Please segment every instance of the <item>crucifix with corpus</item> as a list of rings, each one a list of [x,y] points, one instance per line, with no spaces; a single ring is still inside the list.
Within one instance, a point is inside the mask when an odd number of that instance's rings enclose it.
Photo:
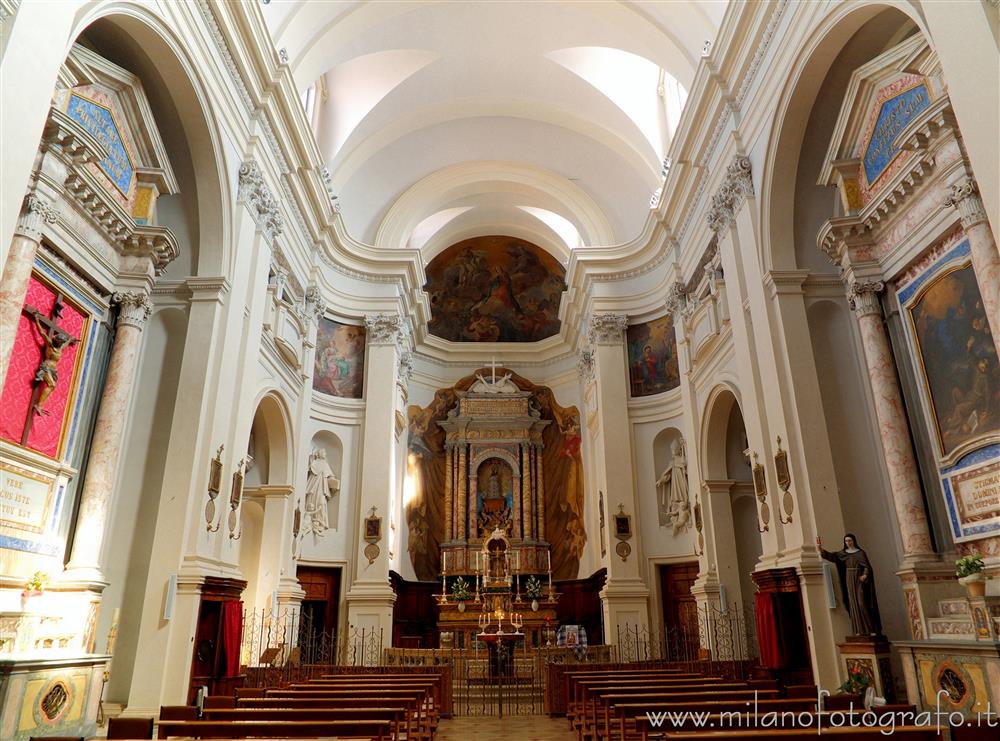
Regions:
[[[22,433],[21,444],[26,447],[35,415],[48,414],[42,407],[55,389],[58,382],[58,366],[64,349],[80,341],[58,325],[64,306],[62,294],[57,293],[50,317],[34,307],[26,304],[22,311],[33,319],[44,343],[43,356],[33,380],[34,386],[29,410]]]

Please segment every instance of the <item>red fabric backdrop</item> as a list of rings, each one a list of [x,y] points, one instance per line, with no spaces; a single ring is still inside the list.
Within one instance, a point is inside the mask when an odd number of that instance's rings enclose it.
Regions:
[[[776,594],[759,592],[754,595],[754,603],[760,653],[760,662],[763,667],[777,669],[785,668],[787,664],[783,644],[780,637],[780,615],[775,604]]]
[[[240,675],[240,656],[242,640],[243,603],[238,600],[227,600],[222,603],[223,645],[225,669],[224,677],[232,677]]]
[[[0,402],[0,436],[20,445],[24,425],[29,410],[35,375],[42,357],[44,342],[33,319],[22,311]],[[27,443],[28,447],[53,458],[59,456],[59,443],[65,420],[70,392],[74,384],[74,369],[77,356],[81,349],[81,344],[74,344],[64,349],[58,368],[58,384],[42,408],[50,413],[35,417]],[[33,276],[24,302],[50,317],[57,293]],[[57,325],[82,342],[87,338],[82,337],[87,317],[64,300],[64,309]]]

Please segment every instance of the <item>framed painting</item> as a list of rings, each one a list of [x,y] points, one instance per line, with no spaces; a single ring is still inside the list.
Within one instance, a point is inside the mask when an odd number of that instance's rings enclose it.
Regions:
[[[630,325],[626,331],[626,337],[631,395],[636,398],[661,393],[679,387],[680,382],[676,338],[672,314],[645,323]]]

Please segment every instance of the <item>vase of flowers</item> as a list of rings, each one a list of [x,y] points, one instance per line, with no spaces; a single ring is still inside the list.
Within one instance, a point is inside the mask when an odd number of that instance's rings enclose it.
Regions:
[[[459,576],[452,585],[452,597],[457,603],[457,608],[459,612],[465,612],[465,601],[471,598],[472,594],[470,587],[463,576]]]
[[[965,587],[970,598],[984,597],[986,589],[986,581],[984,572],[985,566],[981,554],[973,554],[961,558],[956,561],[956,574],[959,582]]]
[[[536,612],[539,607],[538,599],[543,596],[543,586],[540,580],[533,575],[528,577],[525,583],[525,595],[531,599],[531,609]]]
[[[32,600],[42,595],[47,585],[48,579],[48,574],[37,570],[30,579],[25,583],[24,588],[21,594],[21,607],[22,611],[26,611],[31,601]]]
[[[839,693],[851,695],[859,695],[863,696],[871,683],[869,675],[861,668],[857,666],[851,666],[848,671],[848,677],[838,688]]]

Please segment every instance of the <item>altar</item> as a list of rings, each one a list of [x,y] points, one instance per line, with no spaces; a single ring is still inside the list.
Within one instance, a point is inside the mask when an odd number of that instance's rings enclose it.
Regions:
[[[471,647],[482,633],[521,634],[513,643],[526,646],[552,645],[557,619],[557,596],[552,588],[550,544],[544,539],[545,517],[542,432],[551,421],[543,419],[532,391],[521,391],[508,373],[498,378],[495,367],[487,377],[481,374],[467,391],[459,392],[456,407],[438,424],[445,432],[447,464],[445,474],[445,539],[440,543],[442,591],[439,597],[438,627],[444,641],[460,648]]]

